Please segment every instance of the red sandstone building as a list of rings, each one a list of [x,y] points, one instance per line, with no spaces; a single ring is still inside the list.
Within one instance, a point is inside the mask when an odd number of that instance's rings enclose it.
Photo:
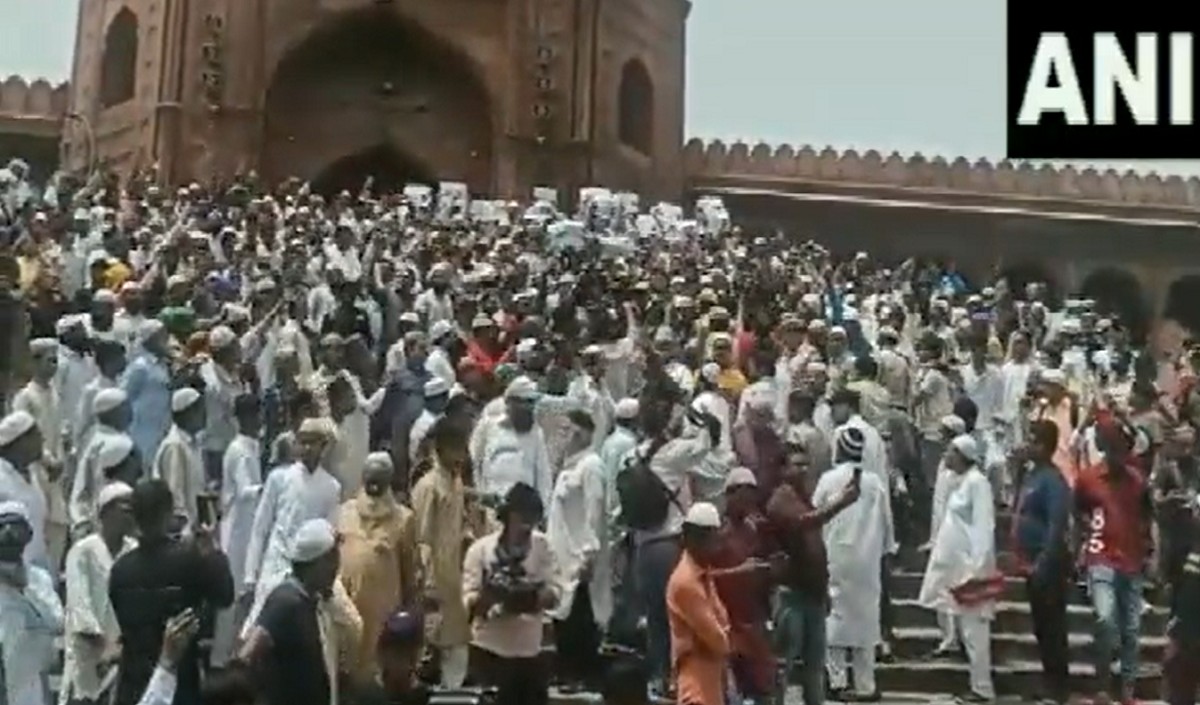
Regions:
[[[689,0],[82,0],[70,87],[11,79],[0,86],[0,158],[17,153],[45,172],[57,161],[78,170],[100,163],[123,172],[155,164],[169,182],[218,178],[254,169],[269,180],[298,175],[325,189],[356,188],[368,172],[385,185],[414,181],[465,180],[475,192],[520,197],[542,183],[572,194],[581,185],[602,184],[672,199],[703,193],[721,193],[740,223],[811,235],[841,250],[866,249],[893,257],[917,255],[954,259],[966,274],[981,278],[1000,268],[1017,280],[1046,279],[1059,294],[1083,292],[1145,314],[1200,306],[1200,180],[998,164],[804,148],[684,143],[684,68]]]

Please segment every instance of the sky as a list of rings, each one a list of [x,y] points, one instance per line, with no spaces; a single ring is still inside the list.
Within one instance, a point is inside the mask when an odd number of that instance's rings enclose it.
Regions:
[[[687,136],[702,138],[834,147],[956,157],[1000,159],[1005,149],[1005,0],[694,0],[688,39]],[[0,73],[65,80],[69,74],[77,0],[5,0],[4,40],[0,42]],[[1101,167],[1200,175],[1200,162],[1095,163]]]

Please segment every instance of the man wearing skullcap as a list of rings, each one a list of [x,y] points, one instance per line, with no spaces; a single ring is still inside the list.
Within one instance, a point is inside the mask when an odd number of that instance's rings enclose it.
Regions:
[[[439,321],[446,321],[452,323],[456,320],[453,298],[450,292],[451,279],[454,273],[451,264],[444,262],[439,262],[430,269],[426,282],[428,287],[419,294],[413,304],[415,310],[421,317],[425,325],[432,331],[432,326]]]
[[[424,408],[421,414],[413,424],[409,435],[408,450],[410,467],[414,467],[418,460],[418,454],[424,440],[429,431],[436,422],[443,417],[449,399],[451,388],[442,378],[434,375],[424,384]]]
[[[144,301],[141,286],[135,282],[126,282],[120,289],[119,298],[120,306],[115,315],[112,327],[115,341],[123,345],[131,356],[137,349],[140,327],[146,319],[144,312]]]
[[[102,461],[106,451],[113,443],[122,439],[133,442],[126,432],[130,422],[130,410],[125,393],[119,388],[110,388],[98,392],[92,400],[94,421],[87,436],[86,444],[78,454],[67,509],[72,536],[77,540],[91,533],[95,528],[95,501],[100,490],[109,479],[105,475]],[[139,471],[144,464],[138,454]]]
[[[490,377],[498,365],[508,360],[512,351],[511,346],[503,345],[500,339],[498,327],[491,318],[485,315],[479,315],[472,322],[472,334],[466,345],[466,355],[476,363],[484,374]]]
[[[139,701],[154,673],[162,652],[165,628],[170,620],[186,610],[199,615],[227,607],[233,603],[234,594],[228,559],[215,546],[211,534],[203,529],[195,531],[190,539],[181,540],[175,537],[175,502],[166,483],[156,478],[138,482],[131,498],[131,511],[137,528],[138,546],[114,560],[109,579],[109,595],[121,632],[120,672],[114,701],[115,705],[133,705]],[[193,645],[185,650],[176,668],[177,688],[173,702],[177,705],[200,705],[200,650]]]
[[[1095,413],[1096,447],[1102,455],[1099,463],[1084,468],[1077,477],[1074,489],[1078,525],[1085,527],[1082,562],[1087,577],[1089,592],[1097,620],[1096,671],[1096,693],[1107,692],[1109,669],[1100,665],[1108,665],[1119,655],[1123,699],[1133,699],[1138,671],[1139,618],[1141,613],[1143,572],[1151,547],[1152,504],[1148,484],[1132,456],[1137,431],[1110,410],[1102,410]]]
[[[0,419],[0,501],[15,501],[23,504],[33,532],[31,539],[25,547],[25,558],[27,562],[38,565],[53,573],[57,570],[59,558],[49,557],[46,539],[48,509],[45,490],[42,485],[44,474],[39,467],[43,454],[43,442],[34,417],[23,411],[15,411]]]
[[[159,447],[153,462],[151,476],[166,481],[171,490],[175,503],[177,519],[184,530],[194,529],[205,523],[210,523],[214,517],[201,515],[200,496],[207,493],[207,479],[201,450],[199,434],[204,430],[206,411],[201,393],[190,387],[184,387],[173,392],[171,405],[172,413],[172,427]]]
[[[679,702],[700,705],[722,705],[725,701],[725,686],[731,653],[729,616],[717,593],[712,572],[717,558],[718,540],[721,521],[715,505],[698,501],[690,507],[682,523],[682,551],[678,562],[671,574],[666,589],[666,599],[669,618],[675,691]]]
[[[237,423],[234,406],[238,397],[249,390],[241,376],[241,350],[237,337],[229,327],[219,324],[208,333],[210,356],[200,367],[200,376],[204,383],[203,399],[205,410],[205,423],[202,442],[204,464],[207,478],[213,480],[220,478],[223,458],[227,448],[237,435]]]
[[[852,426],[844,429],[836,437],[833,468],[821,476],[813,493],[813,505],[819,507],[830,504],[847,485],[857,480],[861,494],[855,502],[824,526],[823,537],[829,559],[831,606],[827,624],[830,688],[837,693],[848,691],[847,656],[853,667],[854,678],[853,691],[859,697],[876,697],[875,667],[876,647],[882,640],[880,610],[882,585],[880,568],[885,556],[896,551],[888,488],[884,480],[874,473],[864,471],[863,461],[866,438],[861,430]]]
[[[134,527],[131,510],[132,487],[122,482],[112,482],[102,489],[96,502],[98,517],[97,529],[74,544],[67,555],[65,572],[66,588],[66,619],[64,641],[65,659],[62,686],[69,701],[98,701],[104,693],[104,675],[111,666],[109,659],[119,651],[121,633],[108,593],[109,577],[114,561],[138,545],[132,534]]]
[[[376,646],[386,617],[399,605],[415,605],[419,603],[415,530],[412,510],[398,503],[392,490],[394,467],[389,453],[377,452],[367,456],[362,486],[357,495],[343,504],[340,510],[338,529],[342,539],[340,580],[361,616],[364,626],[361,639],[355,646],[353,678],[359,686],[372,683],[378,674],[374,658]]]
[[[85,326],[90,336],[95,339],[110,340],[117,342],[125,342],[118,339],[113,327],[117,305],[117,298],[115,293],[108,289],[99,289],[93,295],[89,312],[85,319]]]
[[[69,410],[78,408],[85,388],[98,375],[91,351],[91,344],[82,320],[74,316],[67,316],[59,320],[57,327],[58,338],[61,345],[58,357],[58,370],[56,374],[56,382],[61,409]],[[73,432],[73,418],[64,417],[64,427]]]
[[[425,363],[428,371],[433,377],[441,380],[449,387],[455,383],[455,369],[450,357],[450,348],[459,344],[460,340],[457,327],[452,321],[442,320],[433,323],[430,328],[430,349]]]
[[[240,591],[244,584],[246,556],[256,511],[263,486],[262,456],[259,437],[262,425],[259,398],[249,394],[243,394],[234,401],[234,411],[238,432],[223,456],[219,501],[220,519],[219,546],[229,558],[234,582],[240,598],[231,609],[224,611],[217,616],[211,656],[213,665],[220,667],[233,655],[233,648],[249,608],[249,593]]]
[[[77,457],[87,445],[90,430],[96,422],[94,403],[97,395],[105,389],[120,389],[120,379],[126,367],[127,361],[127,350],[118,343],[111,341],[97,341],[94,350],[94,359],[98,373],[84,388],[79,403],[79,409],[63,408],[66,419],[71,420],[70,424],[64,423],[64,429],[70,428],[69,446]]]
[[[267,705],[325,705],[336,702],[338,667],[335,657],[331,663],[330,645],[335,636],[327,631],[326,603],[335,596],[339,563],[338,540],[334,526],[324,519],[309,519],[300,525],[289,542],[286,558],[290,565],[287,575],[271,591],[262,608],[248,627],[245,640],[239,652],[239,660],[261,669],[265,677],[264,700]]]
[[[57,655],[54,646],[54,639],[63,629],[63,607],[56,591],[54,580],[46,569],[25,559],[27,547],[33,536],[34,528],[25,504],[0,496],[0,647],[0,667],[5,677],[0,683],[0,696],[7,705],[49,705],[49,676]]]
[[[254,592],[254,605],[247,620],[248,627],[272,590],[286,577],[290,569],[289,552],[292,538],[304,523],[312,519],[322,519],[336,525],[340,495],[340,484],[321,464],[336,435],[336,428],[330,418],[313,416],[300,423],[296,435],[298,459],[293,463],[275,468],[267,476],[260,502],[256,510],[247,549],[243,584],[237,587],[239,594]]]
[[[471,440],[472,460],[475,464],[477,490],[495,496],[504,496],[513,485],[521,481],[538,491],[544,505],[548,505],[553,487],[554,474],[545,435],[536,418],[538,403],[542,396],[532,378],[523,375],[512,381],[505,390],[503,415],[477,425]]]
[[[168,334],[163,324],[156,320],[147,320],[139,331],[141,343],[138,354],[133,358],[123,376],[121,385],[128,398],[132,413],[132,420],[128,430],[148,471],[151,467],[159,446],[170,428],[172,395],[169,344]]]

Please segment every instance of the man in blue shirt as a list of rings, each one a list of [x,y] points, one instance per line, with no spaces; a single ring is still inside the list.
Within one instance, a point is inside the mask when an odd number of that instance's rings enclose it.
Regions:
[[[1067,592],[1071,564],[1067,540],[1067,531],[1071,508],[1071,491],[1062,473],[1051,461],[1058,444],[1058,428],[1052,421],[1038,420],[1031,425],[1029,444],[1025,450],[1028,469],[1021,484],[1014,525],[1017,554],[1025,571],[1027,592],[1039,654],[1044,670],[1043,703],[1066,703],[1068,696]]]

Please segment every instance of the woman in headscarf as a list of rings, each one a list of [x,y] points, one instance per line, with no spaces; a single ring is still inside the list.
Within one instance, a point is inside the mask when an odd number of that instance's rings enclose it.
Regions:
[[[946,452],[945,467],[960,478],[947,497],[945,515],[937,528],[919,597],[922,606],[942,612],[947,612],[956,617],[970,665],[970,693],[962,699],[967,702],[988,702],[996,697],[991,677],[990,622],[994,613],[994,596],[985,587],[995,574],[995,523],[993,497],[990,483],[980,468],[982,457],[978,444],[973,437],[963,434],[953,439]]]

